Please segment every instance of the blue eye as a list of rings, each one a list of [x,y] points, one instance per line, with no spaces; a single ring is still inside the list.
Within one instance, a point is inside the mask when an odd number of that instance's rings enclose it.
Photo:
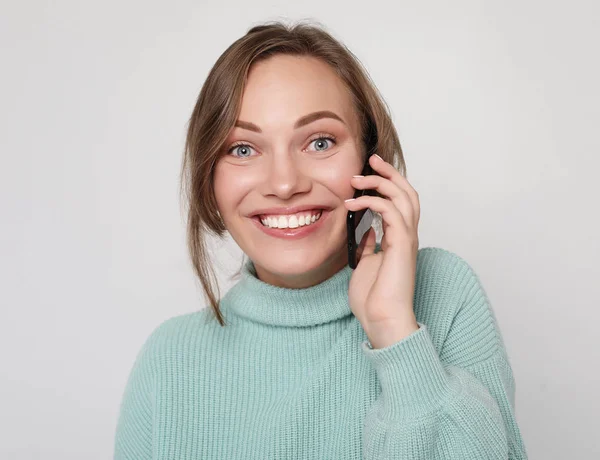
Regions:
[[[309,142],[312,143],[316,141],[321,141],[326,140],[332,142],[333,144],[337,144],[336,143],[335,137],[334,137],[330,135],[318,134],[320,135]],[[315,150],[318,151],[324,151],[322,150]]]
[[[226,152],[230,154],[231,154],[233,150],[239,147],[243,147],[247,150],[253,148],[249,145],[241,142],[237,143],[236,143]],[[233,155],[236,156],[239,158],[248,158],[248,156],[244,155],[241,156],[237,155]]]
[[[249,144],[242,142],[235,142],[226,152],[238,158],[250,158],[250,151],[254,149]],[[337,142],[335,136],[323,133],[319,133],[317,136],[310,140],[309,145],[317,141],[321,141],[321,143],[326,140],[334,144],[334,146]],[[323,149],[316,150],[314,151],[321,152],[327,150],[327,148]],[[247,154],[241,154],[239,153],[244,150],[245,150]],[[234,150],[239,148],[239,149],[235,155]]]

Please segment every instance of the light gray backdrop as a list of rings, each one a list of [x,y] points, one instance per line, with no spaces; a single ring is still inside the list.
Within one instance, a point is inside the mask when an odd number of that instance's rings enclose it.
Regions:
[[[207,72],[224,49],[253,25],[267,19],[317,19],[361,58],[390,106],[405,151],[409,180],[421,196],[420,246],[439,246],[457,253],[474,267],[489,294],[503,333],[517,382],[517,416],[531,459],[599,459],[599,296],[598,201],[599,139],[599,3],[594,1],[375,1],[361,2],[309,0],[285,6],[276,1],[178,2],[104,1],[2,2],[0,18],[1,225],[0,242],[0,434],[1,459],[110,459],[118,410],[128,373],[143,342],[160,321],[205,307],[186,255],[184,229],[177,193],[185,126]],[[226,274],[238,267],[241,253],[231,241],[218,255],[223,293],[231,286]]]

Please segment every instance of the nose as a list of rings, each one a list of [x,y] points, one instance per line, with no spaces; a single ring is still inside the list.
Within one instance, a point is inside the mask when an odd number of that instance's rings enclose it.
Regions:
[[[263,187],[263,195],[275,195],[285,201],[295,194],[309,191],[311,186],[311,179],[305,172],[301,160],[294,155],[287,152],[281,152],[282,154],[275,154],[271,156]]]

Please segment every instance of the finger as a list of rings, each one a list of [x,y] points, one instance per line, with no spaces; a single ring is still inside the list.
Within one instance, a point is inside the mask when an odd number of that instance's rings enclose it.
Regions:
[[[382,195],[389,198],[400,211],[403,215],[405,219],[412,227],[416,226],[415,215],[415,211],[409,196],[405,190],[399,187],[390,180],[381,176],[375,175],[370,175],[362,177],[352,177],[352,186],[357,189],[372,189],[377,191]]]
[[[377,196],[363,195],[363,196],[345,201],[346,208],[350,210],[357,210],[369,208],[373,211],[380,213],[384,222],[388,224],[387,232],[395,228],[404,233],[408,231],[409,226],[401,212],[391,200]]]
[[[370,227],[368,231],[364,234],[357,250],[358,255],[357,260],[360,261],[362,257],[374,254],[376,245],[376,235],[374,227]]]
[[[420,218],[420,200],[417,192],[403,175],[391,164],[375,155],[371,155],[369,159],[369,163],[374,170],[380,175],[390,180],[401,189],[405,191],[409,195],[411,203],[413,207],[416,218],[416,222],[418,222]]]

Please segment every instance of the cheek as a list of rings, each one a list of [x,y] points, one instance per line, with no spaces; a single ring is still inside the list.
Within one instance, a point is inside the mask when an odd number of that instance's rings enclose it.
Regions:
[[[339,196],[344,198],[354,193],[354,189],[350,181],[351,177],[356,174],[360,174],[361,168],[358,157],[353,161],[337,161],[325,164],[316,169],[313,177],[323,184],[327,184],[327,187],[334,193]]]
[[[214,192],[218,208],[222,215],[230,212],[235,205],[240,188],[236,187],[235,172],[229,170],[226,165],[216,167],[214,175]]]
[[[250,173],[242,168],[238,168],[225,164],[221,164],[215,169],[214,178],[214,188],[217,204],[220,210],[227,212],[236,208],[246,195],[254,189],[260,181],[261,175],[254,173]]]

